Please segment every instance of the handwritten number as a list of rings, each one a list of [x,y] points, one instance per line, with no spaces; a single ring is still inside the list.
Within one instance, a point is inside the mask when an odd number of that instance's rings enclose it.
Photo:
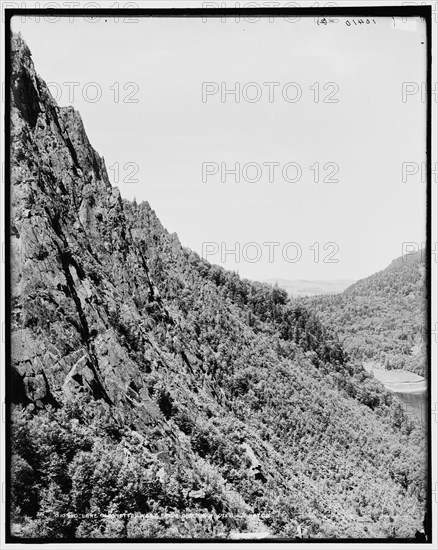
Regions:
[[[358,19],[357,21],[354,19],[350,20],[346,20],[345,24],[350,27],[352,23],[350,22],[352,21],[354,25],[368,24],[370,24],[372,20],[373,24],[377,24],[375,19],[366,19],[365,21],[361,19]]]

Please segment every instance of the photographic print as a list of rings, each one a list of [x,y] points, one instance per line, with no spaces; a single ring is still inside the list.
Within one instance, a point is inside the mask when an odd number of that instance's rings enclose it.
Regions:
[[[213,1],[197,9],[6,10],[6,228],[7,542],[139,542],[143,541],[336,542],[431,542],[430,478],[430,249],[431,245],[430,160],[431,7],[277,8],[225,9]]]

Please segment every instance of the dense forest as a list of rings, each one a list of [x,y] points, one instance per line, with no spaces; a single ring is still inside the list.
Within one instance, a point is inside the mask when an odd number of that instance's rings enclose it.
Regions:
[[[303,299],[303,304],[318,313],[318,318],[325,324],[334,328],[346,350],[355,358],[362,361],[372,361],[384,369],[404,369],[425,377],[427,368],[426,349],[426,292],[425,269],[426,251],[422,249],[414,254],[410,253],[396,259],[384,270],[354,284],[340,294],[329,296],[320,296]]]
[[[165,230],[148,203],[127,202],[109,183],[105,165],[89,143],[78,112],[57,106],[42,79],[35,73],[29,49],[18,35],[13,42],[12,73],[12,183],[11,196],[12,384],[11,531],[16,540],[104,538],[229,538],[243,533],[285,538],[412,538],[423,525],[426,498],[425,447],[423,428],[407,418],[399,402],[364,369],[312,307],[291,299],[278,287],[252,282],[205,261]]]

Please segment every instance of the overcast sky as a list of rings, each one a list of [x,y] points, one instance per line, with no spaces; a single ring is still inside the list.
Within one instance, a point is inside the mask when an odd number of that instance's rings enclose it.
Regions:
[[[425,183],[421,177],[421,163],[426,161],[426,105],[419,92],[426,77],[426,29],[424,21],[381,18],[362,23],[344,18],[325,25],[310,17],[293,22],[284,20],[251,22],[169,18],[145,18],[130,23],[107,18],[94,22],[67,18],[54,22],[14,19],[13,30],[20,30],[32,52],[36,70],[46,82],[60,105],[73,105],[80,112],[93,147],[105,158],[110,179],[127,199],[147,200],[167,229],[178,234],[182,244],[202,253],[213,263],[221,264],[221,253],[240,245],[240,255],[227,254],[224,265],[251,279],[359,279],[385,267],[402,253],[402,242],[425,242]],[[239,102],[230,94],[221,97],[221,88],[234,88],[240,82]],[[228,170],[240,163],[240,181],[222,171],[221,162]],[[402,178],[403,163],[412,163],[405,169],[418,173]],[[202,97],[206,81],[212,94]],[[403,102],[403,82],[409,94]]]

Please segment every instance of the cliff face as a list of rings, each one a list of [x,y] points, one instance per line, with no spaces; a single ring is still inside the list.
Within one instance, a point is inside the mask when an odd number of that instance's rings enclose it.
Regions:
[[[424,505],[424,451],[417,428],[410,424],[393,398],[350,362],[334,337],[307,312],[294,306],[280,290],[243,280],[203,261],[164,229],[148,204],[127,203],[109,182],[104,162],[90,145],[79,114],[70,107],[59,108],[33,66],[29,49],[18,35],[12,45],[11,240],[13,455],[13,534],[23,537],[214,537],[242,531],[293,537],[304,531],[311,536],[412,536],[422,521]],[[195,520],[180,516],[191,511],[201,516]],[[95,514],[94,518],[82,519],[82,514]]]
[[[12,124],[12,238],[13,353],[14,367],[22,380],[22,388],[15,392],[41,407],[46,402],[58,402],[60,393],[68,394],[86,391],[110,404],[130,404],[129,387],[136,386],[143,402],[149,398],[143,392],[138,368],[121,343],[113,323],[127,321],[140,325],[140,314],[134,300],[136,290],[140,287],[148,302],[156,304],[157,309],[167,322],[171,320],[155,295],[143,253],[133,240],[119,191],[110,186],[104,163],[89,143],[79,113],[70,108],[59,108],[52,99],[44,82],[36,75],[26,45],[18,37],[14,42]],[[154,342],[148,342],[142,355],[149,351],[149,362],[155,358]],[[149,207],[145,203],[138,211],[148,216]],[[141,340],[142,326],[136,326],[137,338]],[[147,416],[140,405],[138,412]]]

